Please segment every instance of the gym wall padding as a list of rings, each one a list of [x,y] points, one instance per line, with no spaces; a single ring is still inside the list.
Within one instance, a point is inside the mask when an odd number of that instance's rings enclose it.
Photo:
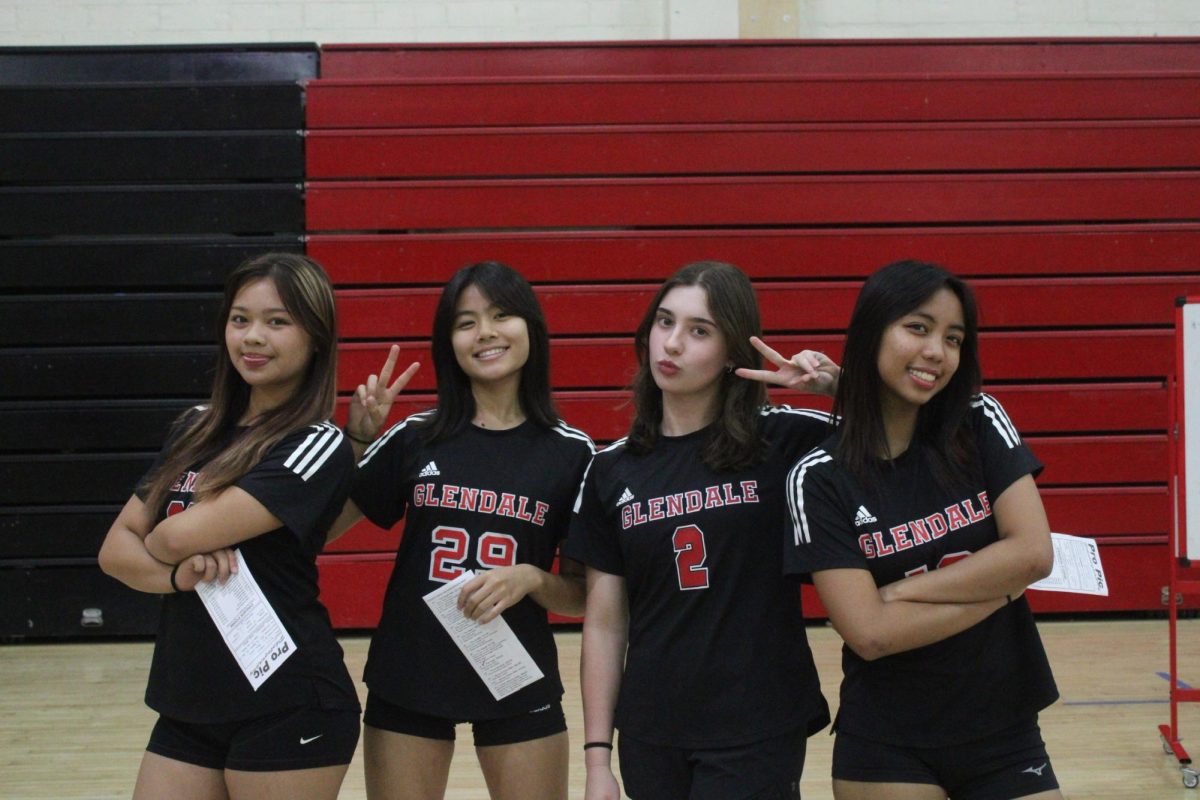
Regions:
[[[980,294],[985,388],[998,396],[1047,468],[1039,481],[1054,530],[1099,538],[1114,594],[1107,598],[1037,593],[1032,603],[1040,611],[1159,610],[1168,532],[1166,378],[1173,368],[1172,301],[1200,284],[1200,40],[982,40],[326,46],[322,52],[322,77],[308,85],[308,251],[325,264],[339,285],[343,313],[342,390],[347,391],[381,363],[391,340],[428,365],[428,332],[438,284],[461,265],[490,257],[512,264],[536,283],[553,335],[553,379],[563,416],[602,442],[622,435],[628,415],[623,388],[633,368],[631,333],[659,281],[688,261],[720,258],[741,266],[756,282],[769,342],[786,353],[814,346],[837,358],[853,300],[865,274],[899,257],[936,261],[971,279]],[[373,626],[397,534],[362,524],[338,541],[323,562],[324,589],[339,625]],[[398,415],[432,403],[433,377],[427,366],[417,375]],[[804,396],[779,394],[776,401],[810,404]]]
[[[325,265],[337,286],[341,329],[339,422],[353,387],[381,364],[391,341],[425,365],[393,412],[393,419],[433,403],[428,332],[440,284],[462,265],[490,258],[510,263],[534,282],[551,326],[555,396],[566,420],[606,443],[623,434],[629,411],[623,390],[634,366],[630,335],[659,281],[690,260],[721,258],[741,266],[757,284],[768,341],[786,353],[815,346],[838,358],[850,307],[863,278],[885,262],[910,257],[939,262],[972,281],[980,297],[985,380],[1047,467],[1039,482],[1053,529],[1099,538],[1113,593],[1109,598],[1036,593],[1037,611],[1159,611],[1167,564],[1167,378],[1173,368],[1173,300],[1200,287],[1200,39],[824,41],[174,47],[0,49],[0,487],[0,637],[150,633],[157,603],[98,573],[94,558],[103,534],[177,413],[207,394],[214,352],[211,328],[224,273],[248,256],[274,249],[305,251]],[[398,536],[361,523],[320,558],[323,596],[339,628],[373,627]],[[81,628],[82,608],[102,608],[104,627]],[[797,394],[779,393],[775,401],[829,407]]]
[[[227,271],[249,256],[272,250],[303,251],[303,81],[318,75],[319,53],[314,44],[174,47],[0,48],[0,375],[0,592],[5,598],[0,637],[34,637],[150,633],[156,628],[158,598],[132,591],[98,571],[96,553],[110,523],[155,455],[173,418],[209,393],[220,288]]]

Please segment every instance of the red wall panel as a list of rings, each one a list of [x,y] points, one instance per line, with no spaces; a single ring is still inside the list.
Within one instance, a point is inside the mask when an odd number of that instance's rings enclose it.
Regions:
[[[542,127],[311,131],[306,140],[307,175],[311,179],[365,178],[472,177],[516,175],[651,175],[744,173],[861,172],[1184,168],[1200,166],[1200,124],[1190,120],[1170,121],[1003,123],[960,123],[821,125],[668,126]]]
[[[308,184],[306,210],[307,227],[315,232],[372,229],[444,230],[474,228],[630,227],[836,224],[851,219],[860,224],[1070,222],[1100,219],[1117,221],[1192,220],[1200,203],[1200,172],[1079,173],[1028,175],[981,175],[626,179],[326,182]]]
[[[661,280],[682,265],[702,257],[736,263],[754,278],[797,278],[862,277],[895,258],[914,257],[944,264],[962,276],[1119,275],[1134,273],[1195,273],[1200,269],[1200,225],[1193,223],[1158,223],[1152,224],[888,228],[840,227],[836,229],[619,231],[362,234],[313,234],[306,249],[325,266],[337,284],[411,283],[441,284],[460,266],[493,258],[515,266],[532,281],[589,282],[602,275],[612,280]]]
[[[871,73],[1026,73],[1155,72],[1175,70],[1200,70],[1200,39],[1157,37],[1150,39],[976,39],[961,41],[947,39],[776,41],[646,42],[572,42],[495,44],[331,44],[322,47],[321,73],[324,78],[537,75],[840,74]]]
[[[1200,76],[1185,73],[1097,74],[1086,75],[860,76],[855,75],[819,77],[671,76],[549,77],[352,80],[325,79],[308,84],[308,123],[311,128],[415,127],[672,123],[865,122],[1186,118],[1200,116]]]
[[[1039,484],[1054,530],[1099,537],[1114,593],[1104,600],[1043,593],[1030,595],[1038,611],[1154,609],[1165,578],[1167,399],[1164,383],[1174,365],[1173,300],[1200,288],[1200,39],[1130,40],[622,43],[332,47],[325,50],[324,77],[308,86],[308,252],[324,263],[338,285],[343,328],[339,388],[345,394],[380,364],[392,340],[424,365],[394,410],[393,419],[431,405],[434,382],[426,343],[440,283],[464,264],[493,258],[514,265],[536,285],[554,338],[552,378],[563,417],[605,442],[624,434],[629,412],[623,388],[634,370],[630,335],[659,281],[686,262],[714,258],[738,264],[755,279],[769,343],[787,354],[811,346],[840,359],[842,333],[861,279],[886,262],[907,257],[935,261],[972,280],[981,304],[981,354],[988,390],[999,397],[1046,467]],[[388,571],[363,554],[390,560],[399,533],[361,524],[333,545],[339,560],[322,565],[333,587],[358,578],[381,590]],[[779,391],[774,400],[828,409],[828,401]],[[355,609],[354,624],[370,624],[370,610]]]

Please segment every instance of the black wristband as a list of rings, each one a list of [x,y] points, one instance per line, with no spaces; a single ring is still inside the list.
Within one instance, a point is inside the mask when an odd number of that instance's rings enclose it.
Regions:
[[[613,747],[612,743],[604,741],[591,741],[593,742],[588,742],[583,745],[583,749],[586,750],[594,748],[602,748],[612,751]]]
[[[357,443],[369,446],[374,443],[375,439],[365,440],[357,437],[352,434],[347,426],[343,426],[343,431],[348,438]]]
[[[170,584],[173,590],[177,593],[183,591],[178,586],[176,580],[177,573],[180,566],[180,564],[175,564],[170,573]]]

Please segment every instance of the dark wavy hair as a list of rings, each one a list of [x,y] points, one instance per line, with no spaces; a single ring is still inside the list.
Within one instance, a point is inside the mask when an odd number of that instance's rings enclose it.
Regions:
[[[421,427],[422,437],[428,443],[451,436],[469,425],[476,412],[475,401],[469,378],[458,363],[453,349],[452,338],[457,304],[464,290],[473,285],[492,303],[508,313],[524,320],[528,331],[529,355],[520,373],[518,398],[526,417],[542,428],[551,429],[559,420],[550,387],[550,357],[549,336],[544,314],[529,282],[511,267],[495,261],[483,261],[459,269],[444,286],[434,316],[431,347],[437,382],[438,399],[436,413]]]
[[[625,445],[633,453],[646,453],[654,449],[660,438],[663,407],[662,392],[655,382],[649,366],[649,337],[661,304],[669,291],[679,286],[699,286],[705,290],[710,312],[726,343],[729,358],[734,367],[761,368],[761,357],[748,340],[762,334],[759,311],[753,288],[747,276],[735,266],[718,261],[699,261],[684,266],[662,285],[649,306],[635,334],[637,370],[631,385],[634,416]],[[742,379],[728,370],[721,373],[716,401],[717,413],[702,454],[703,462],[716,471],[733,471],[758,463],[765,456],[766,444],[759,432],[759,418],[762,407],[768,402],[763,383]]]
[[[229,487],[259,462],[276,443],[295,430],[330,419],[336,399],[337,328],[333,289],[321,265],[306,256],[290,253],[269,253],[247,260],[231,272],[226,279],[222,306],[216,327],[217,351],[213,389],[209,403],[198,410],[188,410],[175,424],[183,429],[157,470],[147,476],[141,486],[146,506],[157,514],[174,480],[190,467],[205,461],[196,490],[197,501]],[[245,432],[231,443],[229,437],[248,407],[251,389],[234,367],[225,344],[225,329],[235,297],[245,286],[261,279],[271,279],[290,317],[309,335],[312,353],[301,383],[291,398],[253,420]]]
[[[880,454],[888,452],[881,401],[884,389],[877,364],[883,334],[891,324],[918,308],[940,289],[950,289],[958,298],[962,306],[965,331],[959,354],[959,366],[947,385],[919,410],[912,444],[924,444],[931,456],[935,478],[944,486],[954,486],[974,455],[975,447],[966,422],[971,400],[980,389],[981,371],[978,354],[978,311],[973,293],[967,284],[938,265],[906,259],[888,264],[869,277],[860,291],[847,332],[841,375],[833,407],[840,433],[837,458],[866,485],[872,483],[880,464]]]

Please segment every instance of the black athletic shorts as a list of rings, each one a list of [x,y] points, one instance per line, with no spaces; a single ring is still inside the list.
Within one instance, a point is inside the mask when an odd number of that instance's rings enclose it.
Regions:
[[[834,749],[832,774],[835,779],[854,781],[934,784],[940,786],[955,800],[1003,800],[1056,789],[1058,784],[1035,718],[981,739],[940,748],[923,748],[891,745],[867,740],[842,732],[837,733]]]
[[[556,701],[526,713],[507,718],[472,720],[456,720],[428,715],[406,709],[391,703],[369,691],[364,716],[364,724],[378,729],[425,738],[454,741],[456,737],[455,725],[462,722],[471,722],[475,747],[504,745],[534,740],[557,734],[568,730],[561,702]]]
[[[206,724],[183,722],[160,715],[153,729],[146,750],[161,756],[211,769],[253,771],[280,771],[350,764],[360,735],[359,713],[355,710],[303,707],[260,718],[227,723]]]
[[[800,800],[799,784],[806,753],[806,732],[802,729],[788,734],[736,747],[703,749],[685,748],[651,744],[620,734],[617,739],[621,777],[625,792],[633,800]]]

